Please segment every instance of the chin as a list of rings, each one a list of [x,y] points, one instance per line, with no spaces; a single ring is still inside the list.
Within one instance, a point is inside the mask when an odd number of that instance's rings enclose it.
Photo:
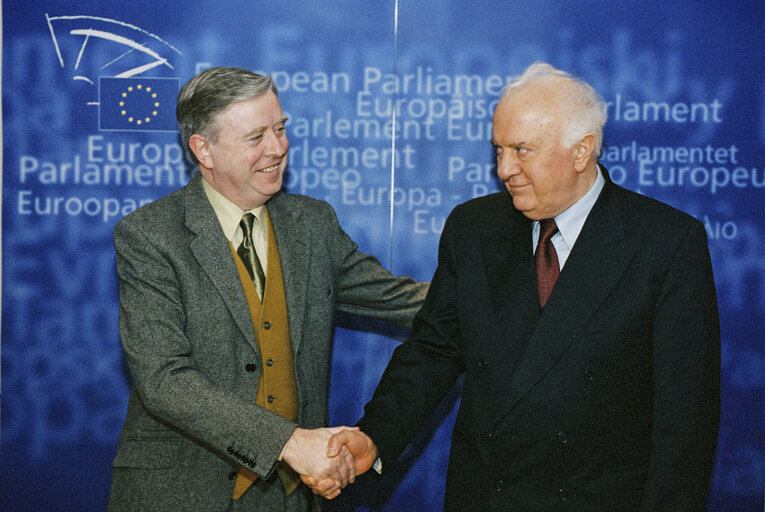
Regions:
[[[258,177],[258,181],[263,188],[267,189],[274,188],[278,189],[281,188],[282,182],[282,172],[278,171],[271,174],[262,174]]]
[[[525,213],[531,211],[534,207],[534,205],[529,203],[528,199],[516,195],[510,194],[513,200],[513,204],[516,209],[520,211]]]
[[[270,198],[277,194],[281,189],[281,182],[278,183],[273,186],[270,186],[264,189],[264,195],[266,195]]]

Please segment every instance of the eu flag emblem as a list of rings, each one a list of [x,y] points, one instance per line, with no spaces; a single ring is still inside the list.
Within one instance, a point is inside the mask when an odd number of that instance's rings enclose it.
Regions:
[[[136,131],[177,131],[177,123],[175,115],[176,97],[179,87],[179,78],[129,78],[99,77],[99,130]]]

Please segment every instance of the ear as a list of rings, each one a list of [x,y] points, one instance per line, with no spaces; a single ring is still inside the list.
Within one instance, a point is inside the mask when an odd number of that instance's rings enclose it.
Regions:
[[[574,166],[575,170],[580,173],[585,171],[588,167],[590,161],[594,155],[596,144],[596,137],[592,134],[587,134],[575,145]]]
[[[202,167],[208,169],[212,169],[212,159],[210,153],[210,144],[204,136],[194,133],[189,140],[189,147],[196,157]]]

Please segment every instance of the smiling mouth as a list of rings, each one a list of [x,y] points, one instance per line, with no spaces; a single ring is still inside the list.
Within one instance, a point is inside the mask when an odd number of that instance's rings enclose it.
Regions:
[[[511,184],[506,182],[506,185],[509,190],[519,190],[524,188],[528,186],[528,184]]]
[[[261,169],[257,172],[269,173],[272,173],[278,171],[279,169],[279,164],[278,164],[271,167]]]

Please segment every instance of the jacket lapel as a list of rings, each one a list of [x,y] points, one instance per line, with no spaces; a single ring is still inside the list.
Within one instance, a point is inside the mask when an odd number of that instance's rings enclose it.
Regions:
[[[489,291],[497,318],[497,323],[501,328],[504,340],[508,340],[514,346],[508,347],[513,357],[512,364],[517,356],[521,341],[530,336],[539,314],[533,262],[531,221],[510,207],[498,216],[498,229],[486,235],[482,240]],[[508,194],[508,205],[512,204]]]
[[[231,253],[217,217],[202,187],[201,175],[197,174],[186,187],[184,198],[184,212],[186,225],[196,236],[190,243],[191,251],[201,267],[207,273],[245,339],[258,354],[259,352],[249,311],[243,289]]]
[[[300,218],[303,212],[288,204],[289,200],[283,192],[268,201],[267,205],[276,236],[282,270],[287,305],[290,337],[293,351],[293,355],[297,355],[299,346],[302,339],[302,329],[306,312],[305,306],[307,294],[310,255],[305,240],[308,234],[301,233],[301,227]]]
[[[621,218],[622,212],[615,195],[615,186],[608,181],[601,195],[590,213],[554,288],[549,300],[524,351],[514,374],[508,403],[511,408],[538,382],[562,356],[581,329],[605,300],[633,257],[639,245],[639,240],[625,232]]]

